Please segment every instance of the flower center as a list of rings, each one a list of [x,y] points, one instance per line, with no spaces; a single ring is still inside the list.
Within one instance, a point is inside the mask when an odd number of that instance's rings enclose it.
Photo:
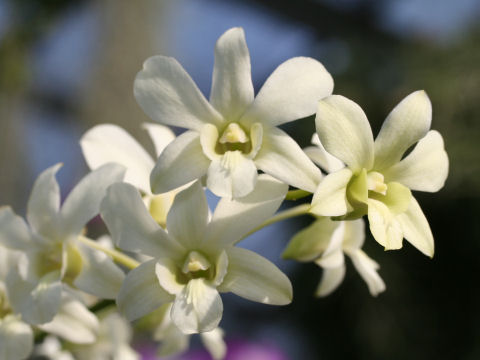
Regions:
[[[36,254],[36,273],[41,277],[51,273],[58,272],[64,270],[63,278],[62,281],[71,285],[82,270],[82,258],[77,248],[72,244],[56,244],[50,248]]]
[[[262,145],[263,135],[263,126],[259,123],[255,123],[246,129],[237,123],[234,122],[217,127],[212,124],[205,124],[202,128],[200,134],[200,141],[204,154],[212,161],[217,159],[231,152],[236,152],[251,159],[255,158]]]
[[[238,150],[245,154],[250,152],[252,147],[251,142],[245,131],[241,128],[239,124],[235,123],[230,123],[224,131],[218,141],[215,149],[217,153],[222,154],[228,151],[234,151]]]
[[[367,186],[368,190],[373,191],[379,193],[383,195],[386,195],[387,191],[387,186],[384,182],[384,177],[381,173],[373,171],[367,174]]]
[[[230,123],[223,133],[219,140],[219,142],[223,144],[230,143],[245,143],[249,141],[246,134],[242,128],[236,123]]]
[[[62,267],[62,244],[56,244],[53,246],[48,248],[41,252],[36,254],[37,258],[36,265],[36,273],[42,276],[54,271],[59,271]]]
[[[186,258],[183,265],[182,270],[185,275],[190,278],[210,278],[214,269],[208,259],[204,255],[199,252],[195,251],[191,251]]]
[[[83,266],[82,262],[82,258],[79,252],[76,247],[72,245],[68,245],[67,250],[67,255],[66,257],[67,265],[63,281],[68,282],[66,283],[72,284],[81,271]]]

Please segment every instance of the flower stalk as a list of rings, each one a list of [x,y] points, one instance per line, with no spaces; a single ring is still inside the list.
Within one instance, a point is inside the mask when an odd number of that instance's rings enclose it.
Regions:
[[[291,218],[303,215],[309,214],[309,211],[312,205],[308,204],[303,204],[294,207],[287,210],[281,211],[252,230],[243,237],[242,240],[246,238],[256,232],[268,226],[281,221]]]
[[[83,236],[78,236],[78,240],[84,244],[94,249],[101,251],[106,254],[110,256],[115,262],[124,266],[132,270],[139,266],[140,264],[139,262],[132,258],[117,250],[113,249],[109,249],[101,245],[97,242],[88,238]]]
[[[292,190],[288,191],[287,196],[286,194],[285,200],[290,200],[295,201],[309,196],[313,194],[312,193],[304,190],[298,189],[296,190]]]

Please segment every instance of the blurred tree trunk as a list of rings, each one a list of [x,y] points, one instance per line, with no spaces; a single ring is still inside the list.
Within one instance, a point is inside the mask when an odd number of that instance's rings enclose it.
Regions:
[[[1,95],[0,106],[0,202],[0,206],[7,204],[12,205],[15,210],[20,212],[26,201],[27,197],[23,190],[27,185],[26,183],[29,178],[26,164],[27,160],[22,146],[22,142],[19,135],[22,131],[21,117],[18,110],[21,109],[22,97],[16,94]]]
[[[140,124],[149,120],[136,103],[133,94],[133,84],[136,73],[142,68],[143,61],[148,57],[154,55],[159,43],[160,36],[156,24],[161,21],[164,14],[165,5],[163,0],[146,0],[128,1],[107,0],[99,2],[103,28],[100,32],[101,36],[99,40],[99,56],[96,62],[96,69],[92,70],[93,77],[85,90],[83,107],[81,117],[86,130],[93,125],[101,123],[113,123],[121,126],[143,143],[147,137],[144,131],[140,129]]]
[[[25,49],[13,31],[4,37],[0,46],[0,207],[9,203],[16,211],[21,212],[28,196],[24,190],[30,177],[27,171],[28,154],[25,153],[25,147],[21,138],[23,131],[23,117],[21,113],[24,103],[24,94],[27,86],[25,70]]]

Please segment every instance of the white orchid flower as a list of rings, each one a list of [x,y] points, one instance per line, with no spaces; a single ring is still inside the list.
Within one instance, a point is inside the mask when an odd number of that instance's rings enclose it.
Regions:
[[[131,135],[119,126],[111,124],[102,124],[93,127],[84,134],[80,141],[81,148],[87,164],[91,170],[97,169],[98,167],[111,162],[121,164],[127,169],[126,172],[124,182],[129,183],[140,189],[147,207],[154,218],[164,227],[166,223],[166,217],[169,209],[178,190],[174,190],[160,195],[152,195],[150,185],[150,175],[155,164],[155,160],[150,155]],[[154,145],[156,158],[160,156],[166,146],[175,139],[174,133],[168,128],[162,125],[145,123],[143,126],[147,130]]]
[[[117,298],[117,305],[129,320],[135,320],[167,303],[173,302],[171,313],[172,320],[181,331],[187,334],[212,331],[222,318],[223,304],[218,292],[232,292],[247,299],[268,304],[281,305],[289,303],[292,297],[291,282],[276,266],[266,259],[249,250],[233,247],[246,234],[272,215],[278,209],[289,187],[263,173],[259,178],[255,191],[243,198],[234,201],[223,197],[217,206],[211,220],[205,194],[198,181],[177,195],[167,217],[167,232],[156,223],[143,205],[139,192],[129,184],[115,184],[110,187],[101,206],[101,214],[117,246],[125,250],[149,255],[153,258],[128,273]]]
[[[321,173],[301,150],[295,141],[277,126],[315,113],[318,100],[330,95],[333,89],[333,80],[322,64],[312,58],[300,57],[290,59],[279,66],[267,80],[255,98],[251,75],[250,57],[242,28],[231,28],[217,40],[210,103],[206,99],[186,72],[175,59],[163,56],[155,56],[147,59],[135,80],[134,91],[137,102],[152,119],[163,124],[187,128],[188,130],[171,143],[160,156],[151,175],[151,185],[154,193],[164,193],[206,175],[207,187],[219,197],[238,198],[247,195],[255,188],[258,169],[292,186],[313,192],[321,179]]]
[[[20,217],[14,214],[10,207],[0,208],[0,243],[6,247],[22,251],[25,255],[19,265],[19,272],[10,272],[6,282],[12,306],[16,313],[21,313],[23,320],[31,324],[43,324],[51,321],[62,305],[62,284],[67,284],[102,298],[115,298],[125,275],[113,262],[110,257],[77,241],[88,221],[98,214],[101,201],[108,186],[123,179],[124,169],[120,165],[112,164],[105,165],[85,176],[72,191],[60,208],[60,191],[55,176],[60,164],[48,168],[37,178],[28,202],[27,211],[28,224]]]
[[[45,338],[41,344],[35,346],[34,355],[37,356],[45,357],[50,360],[75,360],[72,354],[68,351],[62,348],[62,345],[59,339],[54,336],[50,335]]]
[[[33,346],[33,332],[30,326],[21,320],[21,316],[9,314],[5,316],[0,316],[0,360],[21,360],[27,358],[31,353]]]
[[[431,118],[431,104],[428,97],[424,91],[417,91],[408,96],[394,108],[385,121],[374,143],[371,129],[363,110],[355,103],[342,96],[334,95],[320,101],[316,119],[317,134],[327,152],[346,163],[346,167],[330,174],[322,180],[313,197],[311,213],[321,216],[336,216],[351,220],[368,214],[370,229],[375,239],[387,249],[397,249],[402,247],[403,237],[424,254],[431,257],[434,252],[433,238],[428,222],[416,200],[411,194],[411,190],[435,192],[442,188],[448,173],[448,159],[441,136],[436,130],[430,130]],[[402,159],[405,151],[418,142],[413,151]]]
[[[139,360],[140,356],[130,345],[132,338],[132,330],[130,324],[116,312],[111,312],[101,317],[98,337],[96,341],[92,344],[77,346],[79,345],[68,345],[77,360],[88,360],[92,359],[99,360]]]
[[[94,342],[89,344],[67,343],[64,349],[58,338],[54,336],[47,336],[42,344],[35,347],[34,355],[47,357],[52,360],[89,360],[93,359],[98,360],[137,360],[140,358],[138,353],[129,346],[132,337],[130,324],[117,313],[110,313],[100,319],[100,324],[98,330],[98,335]]]
[[[19,255],[4,248],[0,247],[0,360],[19,360],[27,358],[32,350],[34,341],[32,328],[22,320],[20,315],[14,314],[8,298],[5,284],[5,280],[9,271],[16,266]]]
[[[344,168],[345,166],[342,161],[333,156],[327,152],[321,143],[317,133],[314,133],[312,136],[311,142],[314,146],[309,146],[303,149],[305,153],[313,162],[324,170],[328,173],[335,172]]]
[[[99,329],[99,323],[97,317],[85,307],[85,305],[77,298],[73,292],[67,290],[62,292],[61,301],[58,311],[53,320],[47,323],[36,325],[36,327],[45,332],[56,335],[70,342],[77,344],[89,344],[95,342],[97,338]]]
[[[191,335],[183,333],[173,322],[170,315],[173,303],[162,305],[162,315],[160,325],[155,329],[153,337],[155,341],[160,341],[161,343],[157,356],[166,357],[180,354],[184,352],[188,349]],[[200,334],[201,341],[211,356],[215,360],[223,360],[227,351],[226,345],[223,339],[224,331],[218,327],[210,331],[206,332]]]
[[[282,256],[287,259],[293,259],[304,262],[314,261],[317,265],[323,268],[323,275],[316,292],[316,296],[327,296],[337,288],[343,280],[346,271],[345,254],[351,259],[354,266],[367,285],[372,296],[376,296],[385,290],[385,284],[377,272],[379,265],[361,250],[365,239],[365,226],[362,219],[347,221],[334,221],[327,217],[323,217],[316,220],[313,224],[297,233],[291,240]]]
[[[372,296],[376,296],[385,290],[385,284],[378,274],[379,265],[361,250],[365,239],[365,226],[363,220],[359,219],[350,221],[334,221],[327,217],[321,217],[311,225],[293,236],[282,257],[295,259],[301,261],[313,261],[323,269],[322,279],[317,289],[316,295],[322,297],[328,295],[338,287],[344,278],[346,268],[344,258],[344,253],[351,259],[356,269],[367,284]],[[343,162],[327,152],[320,141],[318,134],[314,133],[311,141],[313,145],[303,149],[310,159],[328,173],[339,171],[345,167]]]
[[[0,360],[7,360],[24,359],[28,357],[32,351],[33,347],[33,333],[31,325],[26,323],[22,318],[21,314],[15,313],[13,303],[17,299],[10,296],[11,292],[7,288],[5,281],[13,273],[18,271],[18,264],[22,255],[23,254],[0,247]],[[94,314],[87,310],[85,306],[68,292],[62,293],[62,301],[58,312],[51,322],[35,326],[39,329],[60,336],[69,341],[80,344],[90,343],[94,341],[96,337],[98,329],[98,322]]]

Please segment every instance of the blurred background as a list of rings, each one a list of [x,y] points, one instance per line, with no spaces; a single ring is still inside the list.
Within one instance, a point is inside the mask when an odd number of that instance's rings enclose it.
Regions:
[[[276,66],[295,55],[311,56],[321,61],[335,78],[335,93],[349,97],[361,105],[367,114],[376,133],[388,112],[404,97],[414,90],[425,88],[433,104],[433,127],[443,135],[450,162],[450,172],[445,188],[437,194],[415,193],[429,221],[436,241],[436,255],[431,261],[407,243],[401,251],[385,252],[372,238],[367,238],[365,251],[381,264],[380,274],[387,284],[387,291],[376,298],[371,297],[365,285],[349,262],[346,280],[335,293],[324,299],[316,299],[313,294],[322,272],[313,264],[299,264],[278,260],[290,236],[311,220],[303,218],[269,228],[246,240],[244,246],[252,248],[274,261],[287,272],[294,286],[294,302],[286,307],[278,308],[255,304],[228,295],[224,297],[226,309],[222,323],[230,349],[227,359],[480,359],[480,353],[480,209],[480,4],[479,0],[299,0],[293,1],[255,0],[90,0],[0,0],[0,205],[9,204],[22,215],[33,182],[40,171],[58,162],[65,163],[59,178],[64,195],[87,171],[78,142],[82,134],[93,125],[108,122],[123,126],[149,149],[154,149],[139,125],[149,120],[136,104],[133,95],[133,79],[147,57],[158,53],[176,57],[205,93],[209,94],[215,40],[228,28],[241,25],[245,30],[252,61],[252,76],[257,91]],[[313,117],[286,125],[285,129],[303,146],[307,146],[314,131]],[[190,352],[180,359],[209,359],[195,338]],[[136,339],[148,359],[152,345]]]

